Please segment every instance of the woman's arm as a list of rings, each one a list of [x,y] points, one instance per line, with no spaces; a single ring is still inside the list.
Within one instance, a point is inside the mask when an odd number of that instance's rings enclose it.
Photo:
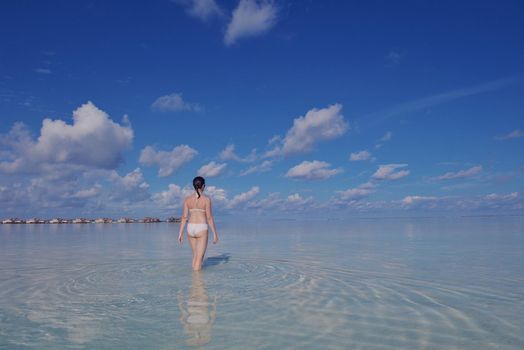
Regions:
[[[215,245],[218,241],[218,236],[216,230],[214,219],[212,215],[211,204],[211,199],[209,198],[206,204],[206,214],[207,220],[210,226],[211,230],[213,234],[213,242]]]
[[[183,213],[180,225],[179,232],[178,240],[180,244],[182,243],[183,239],[183,234],[184,228],[186,224],[188,217],[188,207],[187,202],[188,201],[184,200],[183,211]]]

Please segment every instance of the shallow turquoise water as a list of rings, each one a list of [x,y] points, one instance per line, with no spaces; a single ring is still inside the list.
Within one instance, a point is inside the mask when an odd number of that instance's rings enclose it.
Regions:
[[[500,218],[467,218],[367,219],[338,221],[218,222],[221,244],[209,248],[204,270],[196,275],[190,271],[190,250],[188,246],[178,247],[176,240],[178,224],[4,225],[0,225],[0,348],[21,349],[95,348],[100,349],[193,349],[524,349],[524,217]]]

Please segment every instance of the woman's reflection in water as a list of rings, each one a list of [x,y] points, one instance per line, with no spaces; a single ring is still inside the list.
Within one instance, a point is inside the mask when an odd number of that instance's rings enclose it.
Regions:
[[[181,313],[181,321],[184,326],[184,331],[189,338],[185,341],[189,345],[203,345],[207,343],[211,340],[212,326],[214,322],[216,314],[216,306],[217,302],[215,296],[213,303],[210,304],[208,294],[204,283],[202,271],[194,271],[192,275],[192,284],[188,300],[185,300],[180,293],[178,300]]]

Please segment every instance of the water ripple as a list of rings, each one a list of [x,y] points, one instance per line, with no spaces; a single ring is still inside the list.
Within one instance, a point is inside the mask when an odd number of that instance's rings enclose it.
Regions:
[[[87,347],[105,348],[151,346],[166,348],[178,343],[184,332],[194,328],[194,320],[206,320],[208,329],[197,331],[206,336],[207,348],[245,348],[245,344],[262,349],[275,347],[293,349],[313,348],[392,349],[420,348],[431,349],[451,348],[470,349],[521,349],[524,345],[524,338],[519,334],[521,320],[515,320],[509,311],[517,307],[522,310],[522,297],[517,294],[505,293],[484,287],[443,284],[410,276],[352,269],[294,260],[234,257],[226,264],[211,265],[205,269],[198,293],[203,300],[184,300],[183,295],[195,294],[195,283],[186,265],[170,260],[124,260],[100,264],[89,264],[59,268],[2,270],[0,281],[0,346],[27,348]],[[196,315],[187,310],[196,306],[216,309],[216,320],[200,309]],[[183,328],[173,324],[187,322]],[[508,311],[495,313],[495,309]]]

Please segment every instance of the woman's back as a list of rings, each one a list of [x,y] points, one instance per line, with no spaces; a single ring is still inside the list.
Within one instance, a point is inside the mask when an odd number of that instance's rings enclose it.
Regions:
[[[209,201],[209,197],[200,194],[200,198],[196,195],[191,195],[186,198],[186,204],[189,209],[190,214],[189,223],[198,223],[207,224],[207,217],[206,213]]]

